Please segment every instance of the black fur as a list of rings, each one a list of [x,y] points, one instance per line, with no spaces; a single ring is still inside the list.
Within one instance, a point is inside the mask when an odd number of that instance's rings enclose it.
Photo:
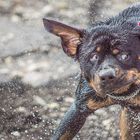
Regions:
[[[66,114],[64,118],[55,133],[53,140],[70,140],[76,135],[83,125],[86,120],[87,116],[96,110],[102,107],[106,107],[115,104],[119,104],[127,108],[131,107],[134,110],[140,110],[140,102],[127,100],[123,101],[111,99],[109,95],[116,94],[114,95],[119,97],[126,96],[140,89],[140,85],[137,85],[137,81],[140,78],[135,74],[139,74],[140,70],[140,62],[139,58],[140,54],[140,27],[138,23],[140,22],[140,4],[136,4],[126,9],[116,16],[111,18],[104,21],[97,22],[91,25],[88,29],[82,30],[78,30],[53,21],[44,19],[44,24],[47,30],[55,35],[60,36],[62,40],[63,48],[68,55],[76,58],[80,65],[81,71],[81,76],[79,84],[76,91],[76,97],[75,101],[71,107]],[[127,86],[126,91],[117,91],[121,88]],[[132,76],[130,71],[134,69],[136,71]],[[140,138],[139,134],[135,138],[136,140],[139,136]],[[140,93],[136,96],[139,97]]]

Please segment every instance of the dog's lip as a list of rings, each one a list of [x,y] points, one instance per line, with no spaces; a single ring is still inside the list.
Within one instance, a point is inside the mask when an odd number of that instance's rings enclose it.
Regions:
[[[108,88],[108,86],[104,88],[98,89],[98,91],[96,91],[98,95],[99,96],[103,97],[115,95],[115,97],[119,96],[118,97],[118,98],[122,98],[121,94],[116,94],[118,93],[115,94],[114,91],[123,88],[121,87],[130,86],[135,83],[138,79],[137,77],[134,77],[128,81],[125,80],[125,74],[123,74],[119,80],[112,84],[112,88],[110,89],[110,84]],[[115,86],[116,87],[113,86],[114,84]],[[108,90],[109,88],[110,90]],[[118,83],[120,84],[117,84]]]
[[[107,92],[107,96],[108,96],[113,99],[122,101],[131,99],[138,95],[140,92],[140,85],[135,85],[134,89],[131,89],[133,84],[139,79],[138,77],[134,77],[128,81],[127,82],[123,84],[123,80],[120,88],[120,90],[122,86],[123,87],[128,86],[128,90],[120,94],[116,93],[114,93],[113,89],[112,92],[108,93]]]

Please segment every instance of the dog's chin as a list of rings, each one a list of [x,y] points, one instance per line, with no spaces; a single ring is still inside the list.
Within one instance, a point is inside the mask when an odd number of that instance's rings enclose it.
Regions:
[[[103,98],[108,97],[110,97],[117,100],[127,100],[132,98],[139,94],[140,94],[140,84],[138,85],[134,83],[131,84],[117,88],[114,87],[114,90],[113,88],[109,89],[101,88],[97,89],[96,87],[96,94],[101,97]]]
[[[137,79],[133,78],[129,80],[122,80],[121,82],[117,82],[116,84],[116,82],[109,84],[103,84],[98,81],[99,82],[93,82],[93,80],[91,80],[90,85],[96,92],[96,94],[102,98],[110,97],[117,100],[125,100],[130,99],[134,97],[139,94],[140,94],[140,81],[136,78]]]
[[[103,86],[103,87],[98,85],[98,87],[94,87],[94,88],[96,91],[96,93],[98,96],[105,97],[109,94],[113,94],[118,95],[123,94],[123,93],[128,91],[130,87],[130,85],[127,85],[122,87],[120,86],[121,87],[110,86],[110,89],[107,85],[107,87]]]

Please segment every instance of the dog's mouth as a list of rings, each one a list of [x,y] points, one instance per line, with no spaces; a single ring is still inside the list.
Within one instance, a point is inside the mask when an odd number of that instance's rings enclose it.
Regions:
[[[112,84],[110,84],[110,88],[108,87],[106,87],[110,89],[109,92],[112,94],[113,93],[118,95],[119,93],[119,95],[123,93],[127,92],[132,88],[130,87],[135,87],[136,84],[135,84],[137,80],[137,78],[133,78],[127,81],[127,80],[124,79],[126,78],[121,78],[123,79],[120,79],[114,83]],[[108,91],[108,90],[106,90],[106,94]]]
[[[133,98],[139,94],[140,92],[140,85],[138,84],[136,84],[138,79],[139,78],[134,77],[136,78],[133,78],[127,82],[122,86],[116,90],[113,91],[106,94],[108,96],[113,99],[122,101],[125,100],[129,100]]]
[[[113,84],[110,84],[105,87],[97,86],[100,88],[95,88],[98,95],[99,96],[103,97],[107,96],[111,98],[116,100],[123,101],[128,100],[133,98],[139,94],[140,94],[140,84],[137,83],[138,78],[133,78],[128,81],[123,80],[125,79],[121,80],[120,80]]]

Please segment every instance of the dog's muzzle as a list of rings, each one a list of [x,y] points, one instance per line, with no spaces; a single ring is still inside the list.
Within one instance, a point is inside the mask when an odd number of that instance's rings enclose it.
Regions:
[[[101,84],[108,84],[117,78],[115,69],[111,67],[106,67],[102,69],[98,72],[98,74]]]

